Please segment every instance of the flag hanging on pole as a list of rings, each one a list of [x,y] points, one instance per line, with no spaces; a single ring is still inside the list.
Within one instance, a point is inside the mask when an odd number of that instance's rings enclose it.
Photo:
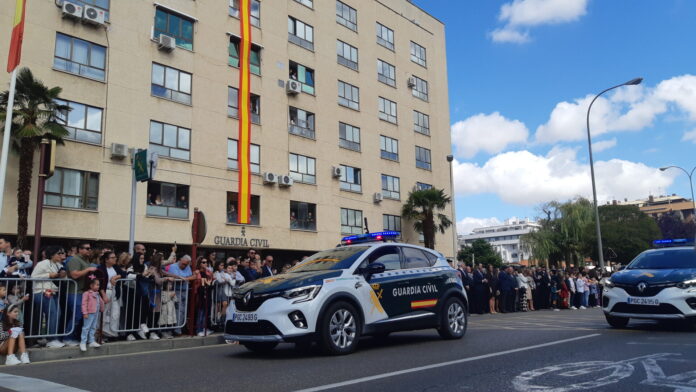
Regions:
[[[21,57],[21,50],[24,32],[26,0],[16,0],[16,4],[10,47],[8,58],[7,72],[10,73],[19,65]]]
[[[250,64],[249,60],[251,44],[250,5],[251,0],[239,0],[240,16],[240,31],[239,66],[239,91],[238,98],[239,126],[238,149],[239,170],[238,173],[238,224],[249,224],[250,218],[251,185],[250,184],[251,177],[250,172],[250,138],[251,134],[250,105]]]

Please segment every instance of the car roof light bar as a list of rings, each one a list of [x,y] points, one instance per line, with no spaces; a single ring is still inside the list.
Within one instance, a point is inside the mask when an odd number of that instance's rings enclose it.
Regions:
[[[381,232],[377,232],[351,236],[343,237],[341,241],[341,245],[346,245],[362,243],[393,240],[392,241],[397,240],[400,236],[400,232],[394,231],[385,231]]]

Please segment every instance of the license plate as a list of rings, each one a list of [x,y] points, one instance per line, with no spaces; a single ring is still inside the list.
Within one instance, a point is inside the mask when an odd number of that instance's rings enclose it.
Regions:
[[[253,323],[258,322],[258,315],[257,313],[236,312],[235,311],[233,320],[234,322],[243,323]]]
[[[629,297],[627,300],[627,304],[638,305],[660,306],[659,300],[655,298],[648,298],[634,297]]]

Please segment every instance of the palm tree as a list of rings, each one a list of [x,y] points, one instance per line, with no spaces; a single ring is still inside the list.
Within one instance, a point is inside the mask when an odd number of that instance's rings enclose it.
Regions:
[[[430,188],[431,189],[415,190],[410,192],[407,201],[402,207],[401,216],[407,220],[413,221],[413,226],[416,231],[423,233],[425,246],[434,250],[436,230],[444,234],[446,229],[452,225],[452,221],[445,215],[438,212],[444,210],[451,200],[442,189]]]
[[[28,68],[22,68],[18,73],[16,87],[12,125],[12,147],[19,155],[19,170],[17,196],[18,208],[17,239],[17,247],[24,247],[28,228],[28,212],[31,190],[31,183],[33,172],[33,161],[35,152],[43,138],[54,139],[59,142],[70,133],[60,124],[56,120],[57,111],[66,112],[70,110],[69,106],[56,104],[56,100],[62,91],[60,87],[49,88],[36,78]],[[9,91],[0,93],[0,121],[7,122],[7,110]]]

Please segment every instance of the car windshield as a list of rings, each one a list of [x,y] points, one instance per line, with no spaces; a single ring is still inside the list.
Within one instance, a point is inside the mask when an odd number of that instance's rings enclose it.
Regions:
[[[301,263],[288,271],[292,273],[329,270],[339,270],[351,267],[354,263],[369,247],[367,246],[353,246],[349,247],[342,247],[324,251],[317,253],[306,259]]]
[[[669,249],[646,252],[639,255],[628,265],[627,269],[675,269],[696,268],[696,251],[692,248],[687,249]]]

